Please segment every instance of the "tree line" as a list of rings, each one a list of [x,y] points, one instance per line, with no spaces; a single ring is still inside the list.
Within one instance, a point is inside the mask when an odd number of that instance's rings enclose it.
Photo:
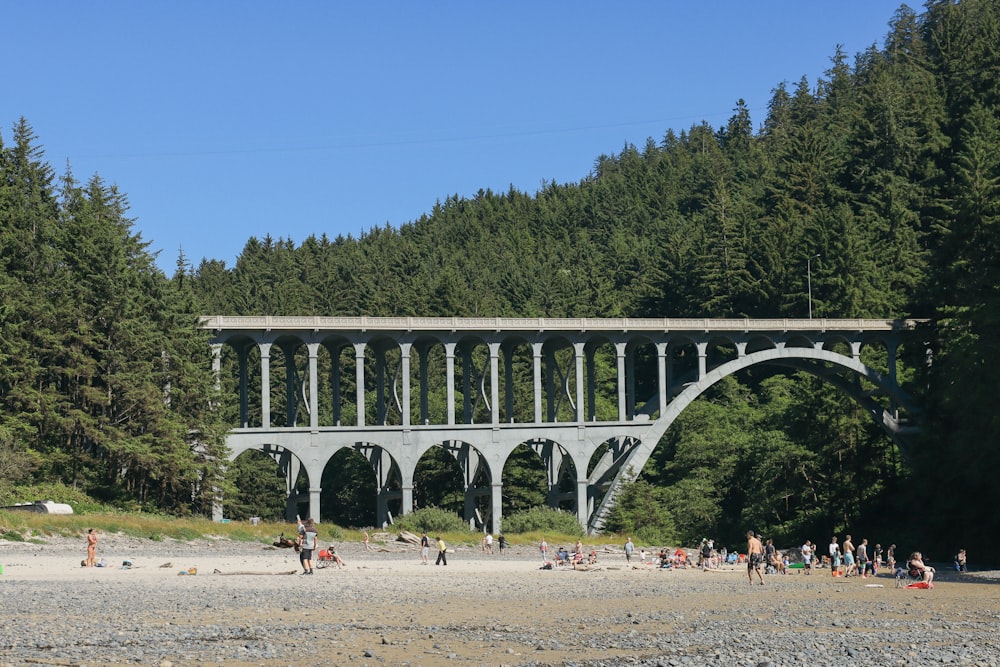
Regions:
[[[226,485],[216,459],[232,407],[214,405],[205,336],[193,324],[199,313],[295,315],[803,317],[811,309],[817,317],[927,317],[931,322],[904,347],[902,384],[923,408],[921,441],[904,457],[853,402],[811,376],[748,370],[690,407],[637,476],[635,502],[655,505],[617,517],[618,527],[639,530],[644,516],[679,539],[736,539],[748,526],[791,540],[857,526],[878,530],[909,523],[911,536],[984,552],[1000,540],[994,516],[1000,437],[991,370],[999,367],[997,221],[1000,204],[1000,6],[991,0],[932,0],[918,13],[903,4],[891,19],[885,41],[851,57],[837,48],[823,77],[775,86],[765,118],[756,126],[742,100],[721,128],[702,123],[596,158],[591,170],[576,183],[546,183],[535,193],[482,190],[472,197],[447,196],[417,220],[349,236],[249,239],[233,266],[209,258],[192,265],[182,254],[173,277],[160,275],[128,216],[125,196],[96,177],[82,186],[68,174],[56,182],[26,121],[20,121],[0,159],[0,257],[4,263],[0,400],[0,434],[26,480],[56,480],[104,499],[152,504],[170,511],[204,511],[208,478]],[[450,476],[437,469],[424,486],[434,502],[457,502],[437,486]]]

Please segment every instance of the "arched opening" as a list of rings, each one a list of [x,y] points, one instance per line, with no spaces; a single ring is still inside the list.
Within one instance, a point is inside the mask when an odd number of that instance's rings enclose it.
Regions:
[[[508,517],[515,513],[529,510],[533,507],[541,506],[546,503],[548,491],[546,468],[541,458],[528,444],[519,444],[511,453],[505,461],[502,476],[502,508],[503,516]]]
[[[464,507],[463,480],[463,472],[460,463],[442,447],[436,446],[428,449],[419,460],[414,472],[413,485],[413,501],[415,510],[432,507],[443,509],[461,515]]]
[[[287,518],[289,490],[295,488],[297,479],[289,481],[289,464],[293,457],[288,452],[276,452],[268,453],[258,450],[249,450],[243,452],[227,465],[226,472],[227,482],[231,484],[235,491],[225,499],[226,516],[234,520],[243,521],[255,516],[267,521],[279,522]],[[305,476],[305,471],[299,471],[297,475]]]
[[[324,521],[330,521],[338,525],[360,527],[377,525],[377,502],[378,492],[376,476],[368,459],[361,453],[351,448],[341,448],[331,458],[325,467],[322,475],[321,514]]]

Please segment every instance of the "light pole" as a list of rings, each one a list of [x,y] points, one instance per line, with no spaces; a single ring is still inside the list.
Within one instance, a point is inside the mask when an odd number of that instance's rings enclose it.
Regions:
[[[809,319],[812,319],[812,306],[811,283],[811,260],[820,258],[821,254],[816,254],[807,258],[807,279],[808,301],[808,315]]]

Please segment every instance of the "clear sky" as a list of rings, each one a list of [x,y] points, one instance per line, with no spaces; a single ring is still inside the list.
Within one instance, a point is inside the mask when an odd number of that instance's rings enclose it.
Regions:
[[[180,248],[195,266],[203,257],[224,260],[230,268],[250,236],[292,239],[297,245],[310,235],[359,235],[375,226],[406,224],[453,194],[470,198],[480,189],[538,191],[543,181],[576,182],[589,174],[596,158],[696,124],[725,125],[739,97],[747,101],[756,128],[763,122],[773,87],[823,76],[838,43],[851,59],[873,43],[881,47],[898,0],[507,1],[404,1],[319,2],[96,0],[0,1],[0,134],[9,143],[12,125],[23,115],[32,126],[58,175],[69,165],[81,182],[96,173],[128,195],[135,224],[164,271],[172,275]]]

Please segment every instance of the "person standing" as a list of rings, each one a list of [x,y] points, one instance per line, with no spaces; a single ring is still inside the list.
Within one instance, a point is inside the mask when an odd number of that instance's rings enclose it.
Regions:
[[[840,549],[837,536],[832,536],[829,548],[829,555],[831,566],[831,572],[834,577],[839,576],[840,561]]]
[[[842,546],[844,561],[846,569],[844,577],[848,577],[857,574],[857,569],[855,557],[855,548],[850,534],[847,534],[843,543]]]
[[[364,530],[363,542],[365,551],[370,551],[373,549],[370,545],[370,536],[368,532]]]
[[[548,562],[547,554],[548,552],[548,546],[544,536],[541,539],[539,546],[540,553],[543,564]]]
[[[896,563],[895,557],[895,553],[896,545],[892,544],[888,548],[886,554],[887,565],[890,571],[894,571]]]
[[[807,540],[800,549],[803,560],[803,566],[804,574],[809,575],[811,574],[811,565],[813,553],[813,547],[810,540]]]
[[[760,585],[764,585],[764,582],[761,570],[764,556],[763,546],[760,539],[756,537],[753,531],[748,531],[747,536],[747,570],[749,583],[753,585],[753,574],[756,570]]]
[[[435,565],[447,565],[446,555],[447,549],[446,544],[443,539],[439,536],[437,539],[438,556]]]
[[[96,557],[96,549],[98,541],[98,536],[94,529],[92,528],[88,530],[87,539],[87,553],[86,566],[91,567],[95,567],[97,562]]]
[[[487,533],[485,538],[486,542],[486,553],[491,555],[494,553],[493,548],[493,544],[494,540],[491,533]]]
[[[300,536],[301,541],[300,562],[303,568],[303,575],[313,575],[313,552],[317,546],[317,540],[318,534],[313,519],[309,518],[300,524]]]
[[[498,542],[499,552],[502,557],[507,546],[507,541],[504,535],[501,533],[498,537]]]
[[[868,540],[864,537],[856,550],[857,570],[862,578],[867,578],[869,570],[869,559],[867,550]]]
[[[421,564],[426,565],[428,564],[429,556],[429,539],[426,532],[423,532],[420,543],[421,549]]]
[[[633,543],[631,537],[628,537],[626,542],[624,546],[624,551],[626,559],[627,564],[630,564],[632,555],[633,555],[635,548]]]

